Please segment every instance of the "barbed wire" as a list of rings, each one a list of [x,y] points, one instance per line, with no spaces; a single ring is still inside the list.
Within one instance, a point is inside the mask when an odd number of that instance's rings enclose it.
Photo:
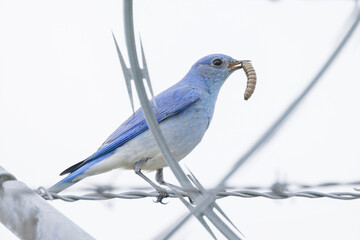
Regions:
[[[259,186],[237,187],[227,187],[219,191],[218,189],[208,189],[207,192],[216,192],[216,199],[219,199],[228,197],[255,198],[261,197],[276,200],[298,197],[314,199],[321,198],[327,198],[341,200],[351,200],[360,199],[360,188],[353,188],[354,192],[328,192],[312,191],[308,190],[304,191],[303,189],[309,189],[331,187],[339,187],[356,185],[360,186],[360,181],[355,181],[351,182],[328,182],[312,185],[300,183],[290,183],[276,182],[270,187]],[[81,200],[88,200],[92,201],[116,199],[139,199],[152,197],[155,198],[159,195],[157,191],[151,191],[151,188],[141,188],[141,190],[133,190],[117,193],[109,192],[115,188],[108,186],[98,186],[93,188],[93,192],[82,195],[62,195],[49,192],[46,188],[40,187],[35,191],[46,200],[60,200],[68,202],[73,202]],[[168,198],[178,198],[178,195],[185,197],[189,197],[187,193],[189,191],[178,186],[176,190],[173,188],[168,190]],[[288,190],[291,188],[296,188],[296,190]],[[201,189],[197,191],[201,193]],[[258,189],[264,189],[261,191]]]

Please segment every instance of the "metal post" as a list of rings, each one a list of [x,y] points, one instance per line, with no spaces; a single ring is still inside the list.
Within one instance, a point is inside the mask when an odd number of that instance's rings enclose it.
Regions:
[[[22,182],[16,180],[16,178],[0,166],[0,222],[21,239],[27,239],[31,240],[35,239],[39,240],[44,239],[50,239],[54,240],[61,239],[95,239],[49,204],[35,192],[29,188]]]

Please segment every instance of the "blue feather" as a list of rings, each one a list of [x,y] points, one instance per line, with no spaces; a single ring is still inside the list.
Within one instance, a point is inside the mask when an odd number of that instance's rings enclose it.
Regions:
[[[117,129],[114,131],[96,152],[86,159],[72,166],[61,173],[61,174],[70,173],[69,175],[49,189],[51,192],[59,192],[81,180],[82,179],[73,180],[87,170],[93,165],[110,156],[114,150],[120,147],[127,142],[148,129],[148,126],[145,120],[141,107]],[[177,88],[172,90],[168,89],[160,94],[155,98],[158,106],[158,111],[156,112],[153,104],[151,101],[151,105],[154,111],[156,118],[159,123],[181,112],[190,106],[198,100],[199,100],[199,94],[188,86]]]
[[[156,117],[164,134],[167,138],[169,146],[174,155],[175,159],[179,161],[192,151],[200,142],[204,135],[212,118],[218,93],[225,80],[236,70],[241,68],[242,61],[235,60],[228,56],[221,54],[213,54],[205,57],[196,62],[191,68],[187,75],[180,81],[154,98],[158,107],[156,111],[152,101],[150,102]],[[151,170],[161,169],[167,165],[163,158],[150,133],[145,131],[149,129],[144,117],[143,112],[139,109],[117,129],[106,140],[96,152],[86,159],[72,166],[61,173],[61,175],[69,172],[69,175],[49,189],[51,192],[59,192],[86,177],[108,171],[117,168],[131,169],[138,161],[144,158],[150,159],[142,166],[142,169]],[[126,142],[126,146],[122,147]]]

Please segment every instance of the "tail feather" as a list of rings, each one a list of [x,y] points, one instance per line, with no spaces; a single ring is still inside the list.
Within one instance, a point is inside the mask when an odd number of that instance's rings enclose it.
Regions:
[[[85,161],[87,160],[82,160],[84,161],[81,161],[64,170],[64,171],[60,173],[60,176],[65,175],[67,173],[71,173],[75,171],[85,164]]]
[[[63,179],[48,189],[48,191],[55,193],[58,193],[62,191],[76,183],[88,176],[85,174],[84,174],[86,170],[88,170],[89,167],[93,165],[94,164],[86,164],[72,172],[67,176]]]
[[[58,193],[62,191],[71,186],[81,180],[74,181],[68,180],[70,181],[63,181],[67,179],[66,178],[61,181],[57,183],[48,189],[48,191],[54,193]]]
[[[48,191],[54,193],[58,193],[62,191],[76,183],[85,178],[85,176],[83,177],[79,176],[85,171],[80,172],[82,173],[78,173],[74,172],[70,174],[66,177],[48,189]]]
[[[73,170],[70,174],[60,181],[48,189],[48,191],[54,193],[58,193],[62,191],[90,175],[85,172],[90,168],[90,167],[106,158],[108,156],[106,155],[105,155],[93,161],[88,161],[90,162],[83,163],[85,160],[74,165],[66,170],[61,174],[68,172],[69,169]]]

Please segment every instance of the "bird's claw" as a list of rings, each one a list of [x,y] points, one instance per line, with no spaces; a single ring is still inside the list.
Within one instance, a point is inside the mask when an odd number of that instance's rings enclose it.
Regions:
[[[169,193],[168,195],[167,191],[163,190],[165,191],[158,191],[159,195],[157,196],[156,201],[153,202],[157,203],[166,204],[168,203],[164,203],[163,200],[165,198],[169,197]]]

